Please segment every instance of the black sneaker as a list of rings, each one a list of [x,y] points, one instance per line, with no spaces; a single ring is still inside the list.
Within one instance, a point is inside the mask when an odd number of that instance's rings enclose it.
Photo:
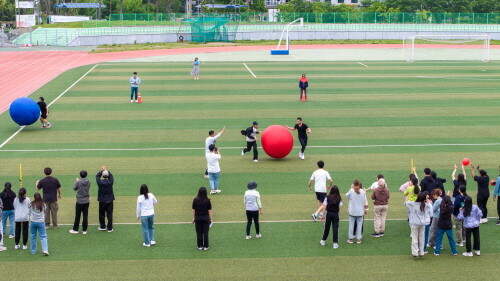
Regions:
[[[386,233],[380,232],[379,235],[379,237],[383,237],[385,234]]]
[[[380,237],[380,234],[378,233],[372,233],[371,236],[376,238]]]
[[[498,221],[497,221],[496,225],[500,225],[500,220]]]

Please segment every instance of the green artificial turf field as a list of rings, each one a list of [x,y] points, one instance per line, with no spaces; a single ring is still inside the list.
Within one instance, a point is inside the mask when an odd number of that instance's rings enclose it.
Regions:
[[[444,62],[369,62],[366,67],[356,62],[263,62],[246,64],[256,77],[241,63],[202,63],[200,81],[192,80],[190,63],[136,63],[102,64],[94,68],[50,107],[52,128],[40,130],[40,123],[27,127],[0,148],[1,166],[0,181],[11,181],[18,190],[19,163],[23,165],[23,183],[32,199],[35,181],[43,177],[43,167],[50,166],[63,185],[59,214],[60,230],[48,230],[50,256],[32,255],[28,251],[14,250],[14,240],[5,238],[6,251],[0,253],[1,275],[13,277],[1,280],[138,280],[146,279],[165,280],[330,280],[408,280],[473,278],[477,280],[493,280],[498,274],[498,261],[500,257],[499,228],[492,221],[481,226],[481,257],[466,258],[461,255],[465,248],[459,247],[459,257],[451,256],[446,238],[441,256],[430,255],[417,259],[411,258],[409,231],[403,197],[397,190],[408,178],[410,159],[414,159],[419,176],[423,177],[423,167],[430,167],[449,182],[444,185],[450,191],[452,166],[466,156],[487,171],[492,178],[498,175],[500,144],[498,134],[500,127],[500,63]],[[319,246],[323,223],[310,221],[310,215],[317,205],[313,193],[307,192],[307,182],[318,160],[323,160],[335,183],[344,195],[355,178],[367,186],[371,185],[378,173],[383,173],[392,192],[385,238],[373,238],[373,208],[371,200],[362,245],[347,245],[347,222],[340,223],[340,248],[332,250],[331,233],[326,247]],[[191,219],[191,201],[200,186],[208,186],[208,181],[202,177],[206,167],[203,146],[209,129],[219,131],[225,125],[228,131],[217,142],[222,154],[221,194],[211,196],[215,223],[210,233],[210,251],[197,251],[194,226],[188,223]],[[271,125],[293,125],[299,116],[312,128],[305,160],[299,160],[297,146],[285,160],[271,159],[259,148],[259,163],[252,163],[250,152],[243,157],[239,154],[245,142],[239,131],[257,120],[262,130]],[[95,174],[105,164],[115,177],[114,233],[98,232]],[[135,217],[135,203],[141,183],[146,183],[159,202],[155,209],[157,247],[143,248],[140,228]],[[75,199],[72,184],[81,169],[87,170],[92,181],[88,235],[70,235],[68,231],[73,220]],[[261,226],[262,239],[245,240],[243,195],[249,180],[258,182],[264,209]],[[42,95],[50,103],[94,66],[86,66],[66,72],[32,95],[33,100]],[[130,103],[128,78],[137,70],[142,81],[143,104]],[[0,115],[0,144],[19,129],[6,112]],[[298,80],[303,72],[309,76],[308,102],[299,102]],[[489,217],[496,217],[496,203],[489,199]],[[476,184],[470,179],[468,188],[475,201]],[[347,201],[341,210],[341,220],[347,219]]]

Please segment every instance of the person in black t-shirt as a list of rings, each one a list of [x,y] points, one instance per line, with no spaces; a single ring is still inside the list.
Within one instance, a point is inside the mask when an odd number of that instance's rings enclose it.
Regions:
[[[46,206],[45,213],[45,221],[46,229],[48,229],[50,224],[50,217],[52,217],[53,228],[58,229],[59,227],[57,221],[57,214],[59,209],[57,200],[61,198],[61,185],[58,179],[51,176],[53,170],[47,166],[44,170],[45,178],[42,179],[36,182],[36,187],[38,190],[43,189],[43,200]]]
[[[207,189],[204,187],[200,187],[197,197],[193,201],[192,205],[193,221],[194,222],[197,235],[197,244],[198,250],[205,250],[205,251],[209,249],[209,239],[208,234],[212,220],[212,206],[210,200],[207,195]]]
[[[42,127],[40,128],[50,128],[51,126],[51,122],[50,124],[47,120],[49,114],[49,110],[47,105],[44,101],[44,99],[43,97],[39,97],[39,102],[37,103],[40,109],[41,113],[40,120],[42,124]]]
[[[303,160],[305,159],[304,152],[307,145],[308,138],[307,134],[311,134],[311,129],[304,123],[302,122],[302,118],[298,116],[296,125],[293,127],[285,126],[290,130],[297,130],[298,134],[298,138],[301,145],[301,150],[299,153],[299,157]]]
[[[478,187],[477,196],[477,205],[481,210],[483,215],[479,223],[488,223],[487,215],[488,211],[487,206],[487,202],[489,198],[490,194],[489,187],[489,177],[486,171],[481,169],[479,165],[475,166],[471,164],[471,174],[473,178],[477,183]],[[474,172],[475,167],[478,171],[481,176],[476,176]]]

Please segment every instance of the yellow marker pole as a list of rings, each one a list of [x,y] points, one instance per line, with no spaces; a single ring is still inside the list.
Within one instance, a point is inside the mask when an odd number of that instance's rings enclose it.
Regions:
[[[20,188],[24,187],[23,186],[22,179],[22,164],[19,164],[19,176]]]

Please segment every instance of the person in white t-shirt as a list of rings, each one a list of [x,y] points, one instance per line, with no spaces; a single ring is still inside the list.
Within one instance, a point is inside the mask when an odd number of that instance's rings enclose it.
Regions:
[[[372,191],[376,189],[379,185],[379,181],[380,179],[384,179],[384,176],[382,174],[378,174],[377,176],[377,180],[373,183],[372,184],[369,188],[363,189],[366,191]]]
[[[211,189],[210,194],[216,194],[221,192],[221,190],[217,188],[219,184],[220,172],[221,170],[219,164],[219,160],[221,159],[221,155],[220,150],[216,148],[214,144],[209,145],[209,153],[206,154],[207,164],[207,170]]]
[[[211,153],[210,152],[209,147],[211,144],[215,145],[216,141],[225,131],[225,125],[224,127],[216,136],[215,133],[213,130],[211,130],[207,133],[210,135],[206,138],[205,143],[205,154]],[[208,176],[208,172],[206,169],[204,176],[204,178],[209,178]]]
[[[318,218],[318,214],[320,219],[324,218],[323,217],[323,213],[324,205],[322,204],[327,194],[327,190],[331,190],[330,189],[333,184],[333,181],[328,171],[324,170],[324,162],[320,160],[317,163],[318,168],[312,175],[310,179],[308,185],[308,189],[310,193],[312,190],[311,185],[314,180],[314,187],[316,198],[318,201],[318,210],[314,213],[312,215],[313,220],[316,221]],[[326,185],[327,179],[329,183],[327,187],[327,183]]]
[[[147,184],[142,184],[140,188],[140,195],[137,200],[136,216],[141,222],[143,238],[144,239],[143,246],[148,247],[156,245],[154,238],[154,207],[157,203],[157,200],[153,194],[149,192]]]

